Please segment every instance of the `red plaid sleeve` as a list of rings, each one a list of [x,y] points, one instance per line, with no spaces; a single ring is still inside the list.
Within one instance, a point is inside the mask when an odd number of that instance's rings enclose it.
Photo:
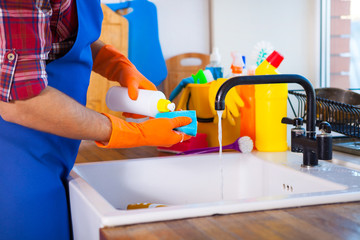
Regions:
[[[25,99],[39,94],[47,85],[47,77],[45,69],[46,65],[45,61],[51,48],[51,39],[50,20],[52,12],[50,0],[26,0],[22,1],[6,0],[1,0],[0,5],[0,100],[7,101],[18,99]]]

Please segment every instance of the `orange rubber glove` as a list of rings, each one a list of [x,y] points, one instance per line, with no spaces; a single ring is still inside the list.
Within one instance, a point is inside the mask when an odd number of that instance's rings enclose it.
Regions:
[[[93,71],[112,81],[117,81],[122,86],[128,88],[128,95],[132,100],[136,100],[138,96],[138,89],[157,90],[156,86],[139,72],[133,64],[121,53],[117,49],[110,45],[104,45],[99,51],[93,63]],[[135,114],[127,113],[123,113],[124,117],[135,118],[144,118],[145,116]]]
[[[139,72],[133,64],[121,53],[117,49],[110,45],[104,45],[99,51],[94,61],[93,66],[93,71],[105,77],[110,80],[119,82],[121,86],[128,88],[128,92],[129,96],[132,100],[136,100],[138,96],[138,89],[157,90],[156,86]]]
[[[192,137],[184,133],[173,130],[175,128],[190,124],[192,119],[188,117],[164,118],[151,119],[141,123],[126,122],[124,120],[111,115],[102,113],[110,119],[112,126],[112,131],[109,142],[106,145],[100,142],[96,142],[97,146],[104,148],[127,148],[143,146],[170,146],[189,139]]]

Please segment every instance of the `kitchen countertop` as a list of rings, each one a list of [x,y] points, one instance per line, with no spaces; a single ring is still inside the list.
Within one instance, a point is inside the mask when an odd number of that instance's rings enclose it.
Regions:
[[[104,228],[100,230],[100,239],[104,240],[121,239],[360,239],[360,200],[359,202],[313,206],[305,207],[243,213],[186,219],[115,227],[111,228]],[[99,149],[92,141],[82,141],[76,163],[92,162],[138,158],[168,156],[173,154],[156,151],[158,150],[154,147],[142,147],[130,149]],[[342,158],[340,163],[345,165],[349,162],[353,164],[359,161],[357,156],[334,152],[334,159]]]

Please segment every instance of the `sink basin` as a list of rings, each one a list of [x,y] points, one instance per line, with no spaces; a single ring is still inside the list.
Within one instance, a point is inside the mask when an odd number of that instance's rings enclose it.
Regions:
[[[353,201],[360,200],[360,171],[358,171],[324,161],[320,161],[320,165],[312,168],[305,168],[301,167],[303,155],[289,152],[277,153],[268,153],[254,152],[249,154],[235,153],[223,153],[221,160],[218,153],[209,154],[152,158],[94,163],[79,164],[75,166],[69,177],[69,189],[74,235],[75,239],[99,239],[99,228],[157,221],[243,212],[321,204]],[[150,203],[163,204],[168,207],[132,210],[126,210],[127,204]]]

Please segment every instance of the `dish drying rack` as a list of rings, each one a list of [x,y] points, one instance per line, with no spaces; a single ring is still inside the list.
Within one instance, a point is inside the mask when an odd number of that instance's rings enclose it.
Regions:
[[[360,138],[360,106],[356,106],[343,103],[319,97],[316,97],[316,123],[318,127],[321,121],[327,121],[331,126],[333,131],[343,134],[350,137]],[[288,90],[289,94],[294,95],[298,102],[298,107],[296,112],[289,96],[288,100],[295,116],[296,117],[302,117],[305,122],[307,118],[306,103],[306,96],[303,92],[303,90]]]

